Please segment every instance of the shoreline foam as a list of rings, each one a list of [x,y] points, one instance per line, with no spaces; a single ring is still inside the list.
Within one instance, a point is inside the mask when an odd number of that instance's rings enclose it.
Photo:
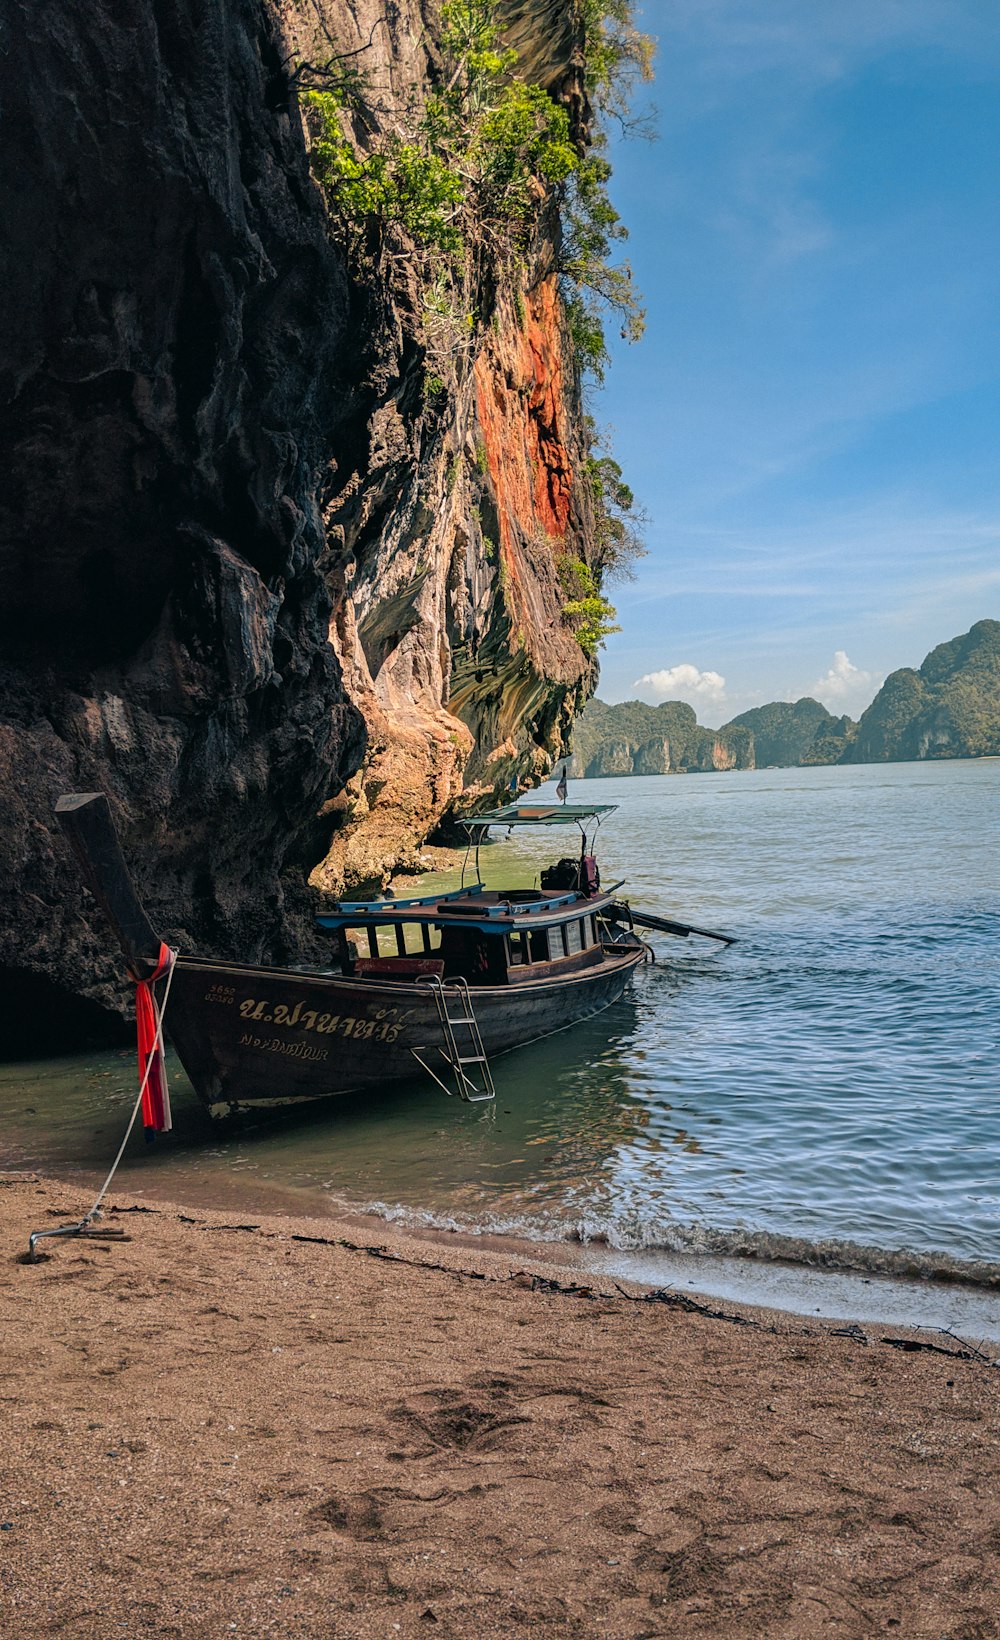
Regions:
[[[974,1341],[1000,1339],[1000,1287],[988,1266],[989,1281],[976,1282],[977,1266],[937,1255],[895,1254],[844,1242],[813,1243],[746,1231],[729,1233],[706,1230],[676,1245],[621,1246],[596,1227],[589,1235],[579,1226],[560,1235],[557,1228],[530,1224],[515,1216],[492,1222],[472,1222],[459,1216],[387,1202],[351,1200],[332,1191],[320,1194],[237,1174],[228,1177],[224,1191],[218,1174],[206,1185],[191,1177],[184,1181],[183,1196],[189,1210],[293,1220],[346,1223],[371,1235],[389,1234],[441,1246],[479,1248],[650,1287],[671,1287],[708,1298],[834,1322],[854,1320],[907,1327],[954,1330]],[[167,1209],[177,1206],[176,1180],[166,1178],[161,1185],[127,1180],[118,1194]],[[92,1175],[39,1172],[38,1177],[86,1192]],[[789,1257],[784,1248],[791,1244],[812,1256]]]

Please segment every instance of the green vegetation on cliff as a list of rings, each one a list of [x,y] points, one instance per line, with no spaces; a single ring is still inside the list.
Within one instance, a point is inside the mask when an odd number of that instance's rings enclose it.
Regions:
[[[429,60],[431,84],[422,97],[387,91],[364,64],[372,42],[352,52],[301,56],[293,73],[309,139],[310,164],[328,209],[330,230],[360,283],[378,267],[406,275],[421,312],[424,404],[440,420],[469,377],[486,334],[508,303],[524,325],[525,296],[541,276],[555,279],[560,299],[559,321],[568,395],[578,413],[586,379],[601,381],[608,358],[604,327],[609,315],[629,340],[642,334],[643,314],[629,265],[616,251],[628,234],[609,198],[606,118],[625,123],[634,82],[651,78],[652,42],[634,26],[634,0],[563,0],[544,15],[569,36],[566,69],[555,79],[536,38],[526,37],[524,8],[507,0],[445,0]],[[586,484],[586,505],[574,541],[566,540],[563,621],[589,662],[615,627],[614,609],[601,590],[603,578],[623,573],[641,547],[637,534],[642,519],[618,465],[604,448],[590,418],[579,416],[578,468]]]
[[[518,254],[532,231],[545,193],[580,167],[580,158],[571,137],[568,112],[541,89],[516,76],[517,51],[500,49],[489,0],[447,0],[442,9],[441,49],[446,73],[415,121],[404,121],[402,109],[393,111],[407,134],[391,128],[365,148],[352,139],[352,117],[373,120],[373,96],[361,71],[332,60],[321,72],[313,65],[308,72],[326,79],[325,87],[310,86],[300,95],[311,125],[310,163],[346,246],[357,263],[372,251],[367,237],[371,226],[404,228],[418,250],[454,258],[453,278],[462,284],[472,223],[489,235],[489,249],[506,262]]]
[[[828,765],[846,761],[846,753],[856,737],[858,724],[846,714],[818,727],[815,737],[799,761],[805,766]]]
[[[794,702],[772,702],[737,715],[726,728],[741,727],[753,732],[756,767],[782,767],[837,762],[854,727],[849,718],[837,718],[812,697],[804,697]]]
[[[415,253],[435,258],[422,270],[427,280],[444,278],[473,326],[489,318],[490,295],[500,278],[516,285],[533,233],[554,210],[560,223],[553,241],[567,324],[579,368],[601,378],[608,360],[603,318],[610,309],[629,340],[640,337],[645,319],[628,263],[614,258],[615,246],[628,236],[607,192],[611,174],[602,115],[624,119],[635,79],[651,79],[652,41],[633,24],[633,0],[582,0],[576,15],[588,124],[572,119],[569,106],[524,74],[517,49],[504,44],[504,7],[495,0],[446,0],[441,9],[440,80],[419,109],[385,102],[358,61],[364,51],[300,61],[294,73],[309,128],[311,169],[324,194],[336,234],[356,265],[381,256],[394,226],[405,230]]]
[[[984,620],[974,624],[970,631],[934,648],[917,671],[906,667],[891,674],[861,719],[856,737],[841,759],[846,762],[900,761],[1000,755],[1000,621]]]
[[[594,657],[608,635],[622,630],[614,621],[616,610],[601,593],[590,566],[581,560],[567,555],[562,559],[561,570],[562,583],[569,598],[563,607],[563,617],[573,623],[577,641],[587,657]]]
[[[753,767],[753,735],[739,726],[715,730],[698,725],[693,708],[680,701],[666,702],[656,707],[637,700],[610,705],[594,698],[574,724],[570,772],[578,778],[612,775],[682,773]]]

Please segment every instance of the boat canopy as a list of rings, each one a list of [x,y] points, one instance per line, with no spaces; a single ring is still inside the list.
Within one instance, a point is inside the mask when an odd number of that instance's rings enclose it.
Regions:
[[[532,891],[513,891],[501,898],[485,895],[480,888],[478,896],[474,889],[421,899],[339,902],[335,912],[316,915],[316,925],[330,933],[348,927],[401,926],[425,923],[469,929],[486,934],[510,932],[513,928],[546,926],[567,920],[568,908],[579,905],[581,915],[595,909],[594,899],[588,900],[576,890],[532,895]]]
[[[524,805],[512,804],[493,811],[468,816],[463,819],[463,824],[468,827],[493,826],[549,826],[570,824],[581,825],[591,819],[600,819],[616,811],[618,805],[572,805],[564,803],[546,804]]]

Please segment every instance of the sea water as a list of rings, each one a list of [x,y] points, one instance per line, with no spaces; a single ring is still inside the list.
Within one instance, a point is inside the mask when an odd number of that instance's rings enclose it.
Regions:
[[[736,935],[735,946],[651,935],[657,962],[640,970],[626,1000],[572,1030],[495,1060],[496,1107],[466,1106],[425,1081],[338,1102],[319,1114],[227,1138],[214,1133],[175,1065],[175,1132],[148,1148],[134,1140],[118,1178],[124,1190],[259,1210],[327,1211],[355,1207],[411,1224],[592,1246],[605,1267],[651,1279],[694,1258],[700,1286],[722,1291],[734,1256],[908,1278],[947,1278],[997,1291],[1000,1275],[1000,760],[982,760],[632,778],[572,783],[571,801],[619,804],[598,835],[604,883],[622,880],[635,907]],[[113,1155],[135,1090],[130,1056],[117,1052],[0,1067],[0,1163],[97,1181]],[[519,832],[482,850],[483,877],[493,886],[528,885],[555,855],[576,852],[575,832]]]

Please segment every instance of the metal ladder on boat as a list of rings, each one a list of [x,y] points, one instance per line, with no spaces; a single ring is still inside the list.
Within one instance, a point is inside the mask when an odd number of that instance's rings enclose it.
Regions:
[[[458,1095],[467,1102],[484,1102],[496,1099],[495,1088],[467,981],[462,976],[446,981],[435,975],[419,980],[429,987],[433,995],[445,1045],[438,1050],[453,1072]],[[409,1051],[427,1073],[450,1095],[452,1091],[415,1049]],[[460,1043],[461,1033],[467,1039]]]

